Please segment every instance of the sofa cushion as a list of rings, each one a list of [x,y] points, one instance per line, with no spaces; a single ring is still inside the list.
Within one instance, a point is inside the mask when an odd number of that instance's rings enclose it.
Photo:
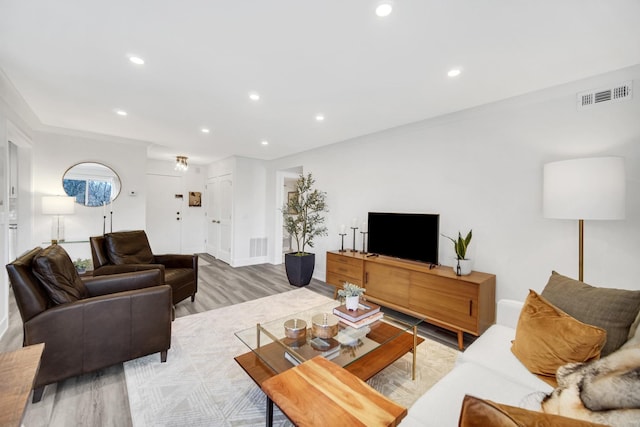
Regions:
[[[607,340],[601,352],[602,356],[606,356],[620,347],[627,341],[630,329],[640,310],[640,291],[623,290],[619,289],[594,287],[587,284],[561,275],[554,271],[541,295],[552,304],[582,322],[599,327],[607,331]]]
[[[473,363],[490,370],[494,372],[496,376],[501,376],[523,385],[531,389],[546,392],[551,392],[554,388],[533,374],[515,357],[511,350],[511,343],[515,338],[515,328],[511,328],[500,325],[493,325],[470,345],[459,357],[459,363]]]
[[[586,362],[600,358],[601,349],[606,339],[606,331],[600,328],[580,322],[552,305],[534,291],[530,290],[519,319],[516,331],[516,336],[510,351],[534,374],[541,375],[543,379],[551,384],[555,385],[555,373],[560,366],[574,362]]]
[[[553,427],[557,426],[572,427],[606,427],[600,424],[595,424],[590,422],[525,409],[481,399],[468,395],[464,397],[458,426],[463,427],[483,427],[487,426],[498,427],[526,427],[530,426],[543,427]]]
[[[62,246],[56,245],[52,245],[42,251],[33,258],[33,273],[38,279],[51,300],[56,305],[64,304],[88,297],[88,292],[84,284],[80,278],[71,259]]]
[[[149,244],[146,233],[142,230],[132,231],[105,234],[105,245],[107,253],[112,264],[149,264],[154,263],[154,257]]]
[[[540,402],[545,394],[536,389],[518,383],[474,363],[461,363],[418,399],[410,408],[407,415],[401,423],[402,427],[453,427],[457,426],[464,395],[468,394],[495,401],[503,402],[510,405],[524,407],[535,410],[540,410]],[[545,393],[553,389],[540,381],[545,388]]]

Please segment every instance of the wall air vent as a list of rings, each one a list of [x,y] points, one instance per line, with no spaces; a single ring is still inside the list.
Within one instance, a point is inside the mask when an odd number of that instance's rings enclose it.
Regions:
[[[582,92],[577,94],[577,104],[578,110],[586,108],[592,107],[598,104],[614,101],[619,101],[630,100],[632,96],[632,81],[628,81],[616,86],[607,88]]]

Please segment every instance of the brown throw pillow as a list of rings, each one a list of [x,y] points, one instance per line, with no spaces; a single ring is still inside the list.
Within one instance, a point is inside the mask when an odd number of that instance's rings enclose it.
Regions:
[[[462,406],[458,427],[528,427],[532,426],[541,427],[555,427],[559,426],[570,427],[605,427],[603,425],[556,415],[548,414],[497,403],[467,395],[465,395]]]
[[[133,231],[110,233],[105,235],[105,244],[108,256],[110,260],[113,264],[150,264],[154,262],[154,258],[145,232],[141,230]]]
[[[63,304],[79,300],[88,297],[88,292],[86,287],[80,278],[71,259],[65,250],[60,245],[52,245],[40,252],[33,260],[33,270],[34,274],[39,280],[45,290],[55,305]]]
[[[530,290],[519,318],[516,330],[516,335],[511,348],[514,354],[532,373],[542,376],[542,379],[555,386],[555,374],[559,366],[573,362],[586,362],[599,358],[601,349],[606,339],[606,332],[600,328],[582,323],[552,305],[534,291]]]
[[[599,327],[607,331],[607,340],[601,352],[602,356],[606,356],[621,347],[629,337],[630,329],[640,310],[640,291],[636,291],[607,288],[594,287],[582,282],[560,275],[554,271],[541,295],[552,304],[582,322]]]

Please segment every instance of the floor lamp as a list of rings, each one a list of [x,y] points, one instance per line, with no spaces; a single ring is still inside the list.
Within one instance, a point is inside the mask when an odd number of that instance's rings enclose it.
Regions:
[[[584,220],[617,220],[625,218],[625,176],[624,159],[619,157],[601,157],[570,160],[548,163],[544,165],[543,204],[544,217],[549,218],[579,220],[579,280],[583,282],[583,274],[584,256],[583,252],[584,230]]]
[[[56,244],[64,241],[64,219],[63,215],[73,214],[75,205],[75,197],[57,196],[43,196],[42,201],[42,213],[46,215],[55,215],[52,221],[51,236],[51,244]]]

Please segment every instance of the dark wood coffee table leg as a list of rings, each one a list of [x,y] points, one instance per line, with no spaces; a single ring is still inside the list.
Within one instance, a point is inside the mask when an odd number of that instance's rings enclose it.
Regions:
[[[268,427],[272,427],[273,425],[273,402],[269,396],[266,396],[267,403],[266,410],[266,426]]]

